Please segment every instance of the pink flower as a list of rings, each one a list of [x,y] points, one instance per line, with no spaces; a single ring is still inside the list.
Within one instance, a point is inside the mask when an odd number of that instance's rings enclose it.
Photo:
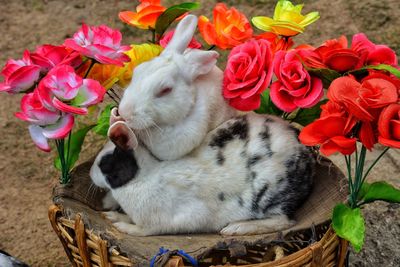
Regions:
[[[31,54],[31,58],[33,63],[41,67],[41,72],[45,73],[49,71],[54,67],[58,65],[70,65],[75,68],[75,67],[79,66],[82,62],[81,56],[78,52],[70,50],[62,46],[44,45],[37,48],[35,52]]]
[[[74,121],[73,115],[61,113],[60,111],[47,109],[40,98],[38,91],[37,89],[31,93],[25,94],[21,100],[21,112],[14,113],[16,117],[22,120],[30,122],[29,131],[33,141],[40,149],[47,152],[50,151],[50,147],[46,139],[62,139],[66,137],[73,127]]]
[[[8,60],[1,73],[4,78],[4,82],[0,82],[0,91],[4,91],[10,93],[17,93],[25,91],[32,87],[39,78],[40,72],[40,67],[33,64],[28,50],[26,50],[23,55],[23,59],[17,60],[12,59]]]
[[[270,95],[273,102],[277,107],[286,112],[291,112],[298,108],[308,108],[313,106],[318,103],[323,96],[323,86],[322,81],[318,78],[310,76],[310,75],[304,67],[295,49],[291,51],[278,51],[275,56],[274,63],[274,72],[278,80],[271,84],[271,90]]]
[[[272,77],[272,52],[268,41],[262,39],[258,40],[251,40],[233,48],[228,58],[227,66],[224,73],[223,90],[223,96],[228,100],[230,105],[238,110],[247,111],[254,110],[260,107],[261,101],[261,93],[267,89]]]
[[[38,87],[39,93],[44,105],[50,110],[57,109],[64,112],[82,115],[87,115],[87,107],[101,102],[105,93],[105,89],[101,86],[99,82],[91,79],[83,79],[75,73],[73,67],[66,65],[61,65],[54,68],[43,78]]]
[[[93,26],[90,27],[85,24],[83,24],[81,29],[73,35],[73,38],[66,39],[64,43],[65,46],[77,51],[83,55],[94,59],[101,63],[122,66],[124,62],[129,62],[130,58],[122,52],[130,50],[130,46],[121,46],[122,35],[118,30],[114,30],[104,25],[98,26],[99,27]]]
[[[394,51],[385,45],[377,45],[373,43],[367,38],[365,34],[359,33],[353,36],[351,49],[359,53],[363,57],[365,61],[365,65],[371,65],[386,64],[394,66],[397,66],[397,57]]]
[[[174,34],[175,31],[173,30],[174,31],[170,31],[163,36],[159,43],[164,48],[166,47],[172,38]],[[196,49],[200,49],[202,47],[201,43],[200,43],[194,38],[193,37],[190,43],[189,42],[188,48]]]

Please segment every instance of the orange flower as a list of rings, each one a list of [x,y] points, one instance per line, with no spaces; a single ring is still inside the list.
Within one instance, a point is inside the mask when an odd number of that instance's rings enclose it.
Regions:
[[[158,18],[166,9],[166,7],[164,7],[160,4],[160,0],[138,0],[142,3],[136,7],[136,12],[128,11],[123,11],[119,13],[119,18],[124,22],[130,25],[143,29],[155,28],[155,25]]]
[[[271,32],[265,32],[265,33],[258,35],[254,36],[256,40],[260,39],[264,39],[270,42],[272,51],[275,52],[282,50],[286,51],[290,49],[293,45],[294,43],[292,39],[293,38],[286,38],[280,37],[277,35]]]
[[[229,49],[241,44],[248,40],[252,37],[253,31],[249,22],[245,15],[239,12],[237,9],[233,8],[228,9],[226,5],[222,3],[218,3],[214,8],[213,13],[213,22],[210,22],[209,19],[204,16],[200,16],[199,21],[199,30],[206,42],[211,45],[214,45],[222,49]]]

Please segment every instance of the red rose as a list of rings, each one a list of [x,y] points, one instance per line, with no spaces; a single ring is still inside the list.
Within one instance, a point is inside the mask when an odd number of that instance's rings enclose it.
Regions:
[[[328,156],[334,153],[339,152],[345,155],[350,155],[355,151],[356,147],[356,138],[349,138],[345,136],[349,133],[345,130],[348,122],[347,119],[339,115],[334,115],[323,118],[317,120],[303,128],[299,136],[299,140],[305,145],[310,146],[320,145],[320,152]]]
[[[380,144],[391,147],[396,148],[400,148],[400,103],[394,103],[384,108],[380,115],[378,123],[378,127],[379,135],[378,140]]]
[[[261,93],[267,89],[272,77],[272,53],[269,42],[265,40],[252,40],[233,48],[228,58],[227,66],[224,73],[223,90],[223,96],[228,100],[230,105],[238,110],[249,111],[259,108],[261,103]]]
[[[278,80],[272,83],[270,96],[273,103],[283,111],[290,112],[299,107],[304,108],[308,108],[314,106],[323,96],[323,86],[322,82],[319,78],[310,76],[309,74],[303,65],[295,49],[291,51],[278,51],[275,56],[274,63],[274,72]]]

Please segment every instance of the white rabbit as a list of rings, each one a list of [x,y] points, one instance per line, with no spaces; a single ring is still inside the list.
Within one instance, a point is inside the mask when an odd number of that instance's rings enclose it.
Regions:
[[[219,54],[215,51],[206,51],[195,49],[187,49],[189,43],[193,36],[197,26],[197,17],[188,14],[177,26],[174,36],[161,55],[136,67],[130,84],[125,91],[119,106],[120,115],[124,118],[129,127],[133,129],[138,137],[159,160],[172,160],[177,159],[189,153],[201,143],[208,132],[227,120],[235,116],[237,112],[227,104],[222,95],[222,86],[223,72],[215,65]]]
[[[114,212],[105,213],[118,229],[129,234],[142,236],[164,234],[210,232],[220,231],[224,235],[258,234],[277,231],[290,227],[293,223],[292,219],[296,210],[308,196],[311,190],[315,164],[315,157],[310,150],[298,142],[296,131],[286,122],[276,117],[259,115],[251,113],[227,121],[208,134],[201,145],[190,154],[178,160],[170,161],[158,161],[138,139],[124,121],[114,122],[109,130],[109,137],[117,146],[110,141],[98,155],[91,169],[91,178],[97,186],[110,189],[113,196],[127,215]]]

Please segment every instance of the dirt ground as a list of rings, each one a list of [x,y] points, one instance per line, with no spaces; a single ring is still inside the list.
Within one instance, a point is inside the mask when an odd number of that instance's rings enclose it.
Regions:
[[[19,97],[2,94],[0,100],[0,249],[4,250],[33,266],[66,266],[70,265],[58,240],[52,230],[47,218],[47,209],[51,202],[51,189],[57,182],[57,173],[52,166],[53,154],[47,154],[36,149],[30,139],[27,129],[27,124],[16,119],[13,115],[19,108]],[[82,21],[93,25],[104,24],[121,29],[125,35],[125,43],[139,42],[149,38],[122,24],[117,17],[118,11],[132,9],[136,5],[136,1],[100,0],[0,0],[0,66],[9,58],[20,58],[24,49],[33,49],[38,45],[46,43],[59,44],[76,31]],[[342,34],[350,35],[357,32],[365,32],[374,42],[389,44],[400,55],[400,0],[306,0],[305,11],[318,10],[321,14],[321,20],[309,27],[304,35],[297,39],[317,45],[326,39],[337,37]],[[351,256],[351,266],[400,266],[400,205],[375,203],[364,210],[367,220],[367,235],[364,250],[359,254]],[[371,179],[375,180],[386,179],[400,187],[400,153],[394,150],[388,154],[371,174]],[[244,1],[231,0],[225,2],[232,4],[247,14],[258,15],[272,15],[275,0]],[[215,1],[202,1],[204,13],[209,13]],[[342,166],[343,162],[337,157],[338,164]],[[167,5],[173,1],[163,1]]]

